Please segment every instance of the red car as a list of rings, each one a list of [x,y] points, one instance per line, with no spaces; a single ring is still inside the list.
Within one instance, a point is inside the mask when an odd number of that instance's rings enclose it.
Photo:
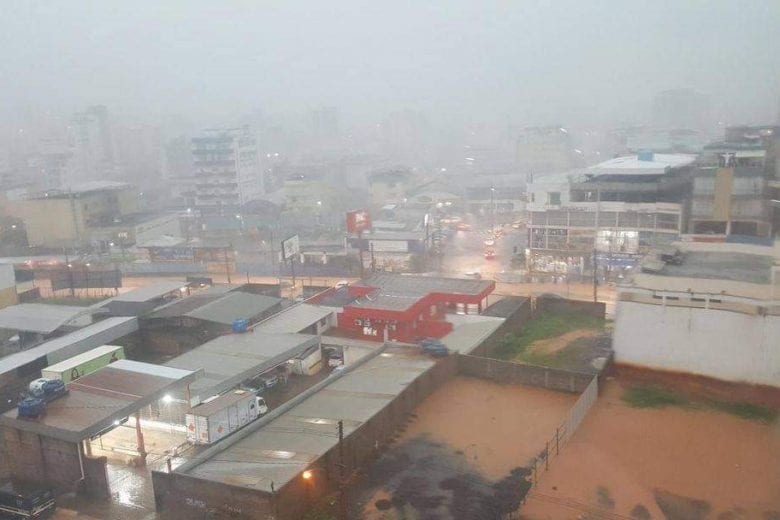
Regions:
[[[495,251],[491,249],[489,249],[485,251],[484,254],[485,259],[490,260],[491,260],[495,259],[496,255]]]

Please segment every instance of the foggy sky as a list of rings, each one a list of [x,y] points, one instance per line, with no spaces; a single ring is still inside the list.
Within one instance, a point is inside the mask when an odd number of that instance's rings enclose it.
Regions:
[[[518,124],[638,121],[646,117],[652,94],[663,89],[690,87],[711,95],[718,117],[732,118],[730,122],[768,122],[776,119],[780,97],[780,0],[651,0],[462,1],[235,1],[0,0],[0,104],[6,111],[32,105],[65,114],[99,102],[121,112],[138,114],[195,113],[205,117],[260,108],[269,111],[337,105],[347,118],[370,119],[404,108],[464,118],[510,117]]]

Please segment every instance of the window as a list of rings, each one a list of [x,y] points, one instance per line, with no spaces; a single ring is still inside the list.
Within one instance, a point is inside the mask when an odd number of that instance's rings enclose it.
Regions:
[[[548,195],[548,201],[550,205],[560,205],[561,203],[561,193],[559,192],[549,192]]]

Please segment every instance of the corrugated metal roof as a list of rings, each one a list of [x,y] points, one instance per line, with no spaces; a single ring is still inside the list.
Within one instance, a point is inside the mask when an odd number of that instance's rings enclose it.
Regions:
[[[229,325],[236,319],[251,319],[268,311],[282,302],[281,298],[252,294],[237,291],[228,293],[221,297],[186,313],[188,317]]]
[[[217,455],[207,459],[184,472],[191,476],[270,492],[272,483],[278,490],[338,443],[337,422],[343,420],[345,435],[349,435],[383,409],[416,379],[433,366],[434,362],[427,357],[409,357],[402,354],[383,354],[372,359],[344,375],[256,431],[220,450]]]
[[[191,385],[191,394],[203,398],[223,392],[237,385],[243,381],[290,359],[320,341],[317,336],[298,334],[271,334],[257,331],[241,334],[230,334],[219,337],[168,361],[164,366],[189,370],[205,369],[204,375]]]
[[[24,303],[0,309],[0,328],[48,334],[81,315],[90,313],[90,309],[86,307],[42,304],[38,303]]]
[[[179,281],[167,281],[136,288],[112,298],[113,301],[130,302],[146,302],[163,296],[187,285],[185,280]]]
[[[335,309],[313,305],[303,303],[290,307],[258,324],[254,327],[254,331],[266,333],[296,333],[301,331],[334,313]]]
[[[48,341],[36,347],[0,358],[0,376],[43,357],[47,357],[50,364],[58,362],[100,345],[105,344],[138,329],[137,317],[112,317],[82,328],[71,333]],[[62,357],[59,353],[68,351],[69,355]]]
[[[166,393],[193,380],[199,373],[191,371],[177,370],[150,364],[126,360],[119,360],[110,365],[85,376],[67,385],[69,393],[47,404],[46,413],[37,419],[17,419],[17,410],[11,410],[0,416],[0,424],[21,430],[28,431],[70,442],[77,442],[90,437],[110,426],[116,421],[159,399]]]

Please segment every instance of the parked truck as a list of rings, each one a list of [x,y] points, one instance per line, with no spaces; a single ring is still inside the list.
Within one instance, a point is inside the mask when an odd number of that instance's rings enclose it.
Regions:
[[[29,384],[27,396],[22,399],[18,404],[17,412],[19,417],[24,418],[37,418],[45,413],[47,403],[66,394],[68,390],[64,383],[58,379],[40,378],[33,381]]]
[[[125,359],[124,347],[111,345],[104,345],[95,348],[83,353],[50,366],[41,371],[42,377],[50,379],[58,379],[68,383],[83,376],[96,371],[119,359]]]
[[[56,509],[54,494],[50,489],[36,485],[13,480],[9,480],[0,483],[0,518],[17,519],[40,519],[52,517]]]
[[[185,415],[185,425],[187,429],[187,439],[191,442],[197,444],[212,444],[243,427],[268,412],[268,406],[263,398],[247,390],[236,390],[222,395],[212,397],[191,408]]]

